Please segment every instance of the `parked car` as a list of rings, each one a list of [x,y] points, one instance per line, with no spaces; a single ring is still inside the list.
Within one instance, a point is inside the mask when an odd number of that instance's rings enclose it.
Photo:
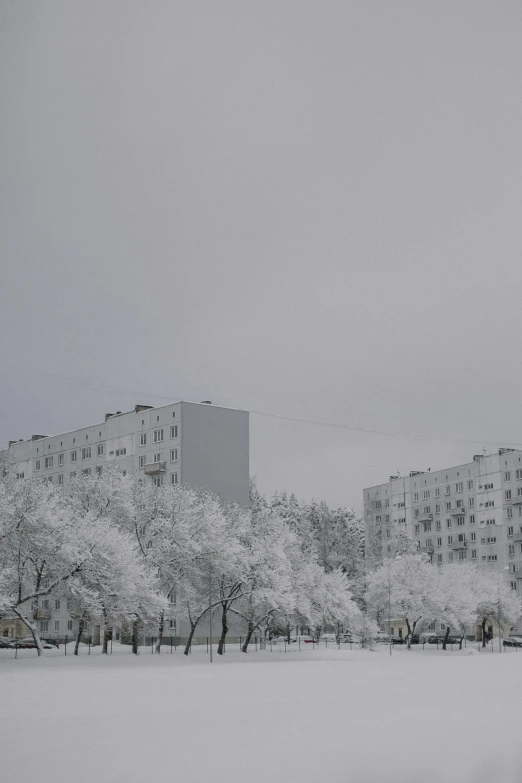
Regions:
[[[406,641],[406,639],[402,637],[398,636],[393,636],[392,639],[392,644],[395,645],[401,645],[405,643]]]
[[[522,647],[522,637],[516,636],[509,636],[508,638],[503,640],[503,646],[508,647],[508,646],[513,647]]]
[[[13,639],[8,637],[1,637],[0,640],[0,649],[7,649],[12,647],[12,645]]]
[[[45,638],[41,637],[41,641],[51,645],[56,648],[59,648],[60,644],[59,641],[53,638]]]
[[[340,635],[339,639],[340,643],[347,644],[347,643],[356,644],[360,644],[361,640],[360,635],[352,634],[348,632]]]
[[[318,642],[311,636],[303,635],[299,635],[297,636],[293,636],[290,638],[290,642],[293,643],[299,643],[314,644]]]
[[[378,633],[375,640],[378,644],[379,643],[389,644],[392,638],[390,635],[384,632],[378,632]]]
[[[36,649],[36,644],[32,637],[28,637],[21,639],[14,639],[12,642],[11,647],[14,648],[16,647],[20,649]],[[41,639],[43,649],[52,649],[57,647],[55,645]]]
[[[419,634],[419,643],[436,644],[440,638],[435,631],[426,631]]]
[[[320,640],[326,643],[331,643],[333,644],[337,642],[337,635],[333,633],[326,633],[321,635]]]

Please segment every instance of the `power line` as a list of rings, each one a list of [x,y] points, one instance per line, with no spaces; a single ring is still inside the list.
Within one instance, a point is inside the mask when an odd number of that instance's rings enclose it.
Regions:
[[[444,442],[457,443],[490,445],[497,446],[501,444],[505,446],[520,447],[522,442],[507,442],[503,439],[495,440],[488,440],[481,438],[448,437],[441,435],[434,435],[411,432],[403,433],[382,429],[363,427],[342,422],[335,422],[296,417],[270,412],[251,409],[238,409],[251,414],[315,426],[352,431],[364,434],[372,434],[398,438],[409,438],[429,440],[439,440]],[[68,376],[63,376],[0,362],[0,366],[19,371],[35,376],[40,380],[48,380],[62,386],[69,384],[99,393],[149,397],[160,400],[172,401],[181,397],[177,396],[168,396],[133,390],[123,387],[118,387],[86,381]],[[26,378],[11,376],[18,380],[26,380]],[[64,425],[51,425],[55,426],[66,426]]]

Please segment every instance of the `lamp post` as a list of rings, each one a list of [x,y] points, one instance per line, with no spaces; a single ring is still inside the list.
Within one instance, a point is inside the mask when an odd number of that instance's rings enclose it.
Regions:
[[[500,588],[500,582],[503,572],[508,571],[510,566],[505,566],[502,570],[497,573],[497,618],[498,630],[499,652],[502,653],[501,636],[501,611]]]
[[[209,557],[209,641],[210,661],[212,664],[212,602],[212,582],[211,561]]]

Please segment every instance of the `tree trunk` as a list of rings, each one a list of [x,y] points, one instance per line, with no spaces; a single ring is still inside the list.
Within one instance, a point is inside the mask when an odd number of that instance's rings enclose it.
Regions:
[[[407,630],[408,630],[407,641],[407,649],[410,650],[411,648],[411,643],[412,635],[416,625],[416,621],[414,622],[413,627],[411,626],[408,618],[406,618]]]
[[[79,646],[85,625],[85,621],[83,617],[79,620],[78,632],[75,645],[74,651],[74,655],[78,655]]]
[[[138,619],[134,619],[132,625],[132,653],[138,655],[139,638],[139,634]]]
[[[38,658],[43,654],[43,648],[39,634],[37,628],[36,622],[32,622],[27,619],[21,615],[15,607],[14,611],[17,616],[28,629],[32,635],[37,651]]]
[[[254,627],[252,623],[250,622],[249,621],[247,634],[246,636],[243,644],[241,648],[241,652],[246,653],[254,631]]]
[[[159,621],[158,634],[155,650],[156,653],[159,654],[161,653],[161,645],[163,640],[164,622],[164,612],[161,612]]]
[[[461,636],[459,643],[459,650],[462,650],[462,645],[464,638],[464,636]]]
[[[485,630],[487,619],[488,618],[484,618],[481,624],[482,630],[482,647],[485,648],[486,646],[486,634]]]
[[[191,623],[191,627],[189,635],[187,639],[187,640],[184,651],[184,655],[189,655],[191,645],[193,637],[196,627],[197,623]]]
[[[111,630],[108,623],[107,614],[106,610],[104,607],[103,612],[104,627],[103,632],[102,654],[108,654],[108,643],[110,635]]]
[[[227,606],[225,602],[222,606],[222,619],[221,617],[222,625],[222,630],[218,645],[217,651],[219,655],[222,655],[224,651],[224,647],[228,630],[227,619]]]
[[[450,630],[449,625],[446,629],[446,632],[443,641],[442,649],[445,651],[447,648],[447,640],[449,636]]]

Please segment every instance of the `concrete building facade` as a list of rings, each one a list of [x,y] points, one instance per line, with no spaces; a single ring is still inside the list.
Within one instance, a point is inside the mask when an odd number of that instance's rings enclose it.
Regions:
[[[7,449],[0,451],[0,459],[15,469],[20,479],[36,478],[61,485],[82,473],[101,472],[110,465],[137,478],[157,485],[183,483],[212,493],[245,506],[249,504],[249,412],[214,405],[209,402],[201,403],[180,401],[155,408],[138,404],[132,411],[106,414],[104,422],[54,436],[33,435],[30,440],[11,441]],[[69,637],[77,632],[78,623],[72,602],[61,596],[48,596],[26,611],[35,612],[42,635]],[[165,630],[165,636],[185,636],[185,622],[177,618],[177,605],[171,602],[171,617]],[[0,618],[0,635],[20,636],[22,631],[19,620]],[[200,634],[206,630],[203,623]]]
[[[469,560],[483,566],[498,569],[514,590],[522,597],[522,450],[502,448],[496,454],[476,454],[470,463],[437,471],[411,472],[407,477],[391,476],[387,483],[364,489],[364,510],[367,547],[372,549],[371,537],[376,537],[380,544],[379,550],[383,557],[393,549],[393,541],[401,532],[414,542],[418,551],[426,553],[434,564],[439,564]],[[522,630],[520,619],[515,630]]]

